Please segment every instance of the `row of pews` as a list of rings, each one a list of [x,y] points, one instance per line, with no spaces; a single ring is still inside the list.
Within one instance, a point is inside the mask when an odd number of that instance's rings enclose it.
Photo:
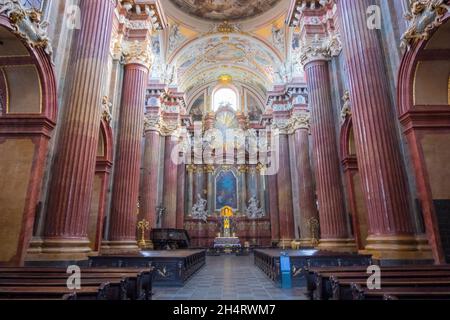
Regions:
[[[419,265],[417,266],[385,267],[381,267],[381,289],[370,290],[367,286],[367,281],[371,274],[367,274],[367,267],[339,267],[307,268],[303,271],[307,281],[307,287],[309,298],[313,300],[431,300],[435,299],[442,300],[446,300],[450,299],[450,265]]]
[[[81,268],[80,279],[80,289],[70,289],[75,282],[72,283],[71,274],[67,274],[67,269],[63,268],[44,268],[25,267],[21,268],[0,268],[0,300],[11,300],[15,299],[20,300],[151,300],[152,296],[152,282],[153,272],[150,268],[144,269],[128,268]]]

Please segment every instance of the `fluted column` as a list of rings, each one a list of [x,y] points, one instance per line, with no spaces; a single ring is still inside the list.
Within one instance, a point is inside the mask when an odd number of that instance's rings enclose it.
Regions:
[[[185,199],[186,191],[186,166],[184,162],[180,164],[179,163],[177,171],[178,179],[177,177],[178,182],[177,189],[177,197],[176,218],[176,229],[184,229],[184,225],[186,198]]]
[[[75,32],[75,41],[74,52],[71,56],[70,67],[68,74],[70,84],[65,101],[64,113],[61,124],[55,160],[52,170],[52,178],[49,192],[48,207],[44,235],[44,253],[58,253],[62,255],[67,252],[72,259],[85,256],[90,250],[87,236],[90,205],[98,144],[101,113],[102,91],[105,79],[111,36],[112,19],[116,1],[92,0],[82,0],[79,5],[81,16],[81,28]]]
[[[296,160],[298,176],[300,215],[300,239],[301,245],[307,247],[314,246],[314,239],[318,241],[318,235],[311,233],[314,231],[311,228],[314,218],[318,221],[318,213],[316,205],[313,176],[311,166],[309,143],[310,115],[306,111],[298,114],[294,115],[294,128],[293,126],[296,152]]]
[[[111,212],[110,223],[110,240],[109,245],[112,250],[137,250],[136,242],[137,208],[139,193],[139,185],[141,158],[142,151],[141,145],[144,121],[144,114],[145,94],[148,75],[148,67],[144,65],[133,62],[125,65],[123,85],[123,93],[119,123],[119,129],[113,187]]]
[[[207,165],[205,169],[207,177],[207,208],[209,216],[214,214],[214,176],[213,176],[215,168],[211,165]]]
[[[164,206],[166,209],[166,213],[163,219],[163,228],[176,228],[177,204],[177,188],[178,168],[178,164],[172,158],[172,154],[177,152],[178,145],[178,140],[176,136],[165,136],[164,172],[164,181],[163,196]]]
[[[239,210],[241,215],[245,215],[245,211],[247,207],[247,187],[246,174],[248,170],[247,166],[245,165],[240,165],[238,168],[239,176],[238,180],[239,186],[239,205],[238,203]]]
[[[142,186],[142,201],[141,205],[143,214],[145,220],[149,221],[150,227],[151,229],[156,228],[157,216],[157,188],[160,157],[158,150],[160,150],[160,140],[161,138],[157,126],[158,118],[152,118],[150,117],[146,124],[145,133],[144,167]]]
[[[343,250],[348,250],[350,245],[353,249],[355,244],[350,244],[345,212],[344,199],[339,165],[339,161],[336,138],[335,125],[331,100],[331,96],[328,61],[326,59],[309,61],[305,66],[308,87],[310,98],[310,103],[312,120],[311,125],[311,130],[313,141],[313,146],[316,168],[315,169],[321,237],[319,246],[324,249]]]
[[[290,246],[291,241],[295,239],[295,227],[292,198],[292,190],[291,175],[289,153],[289,136],[286,134],[281,134],[278,136],[279,142],[279,165],[277,177],[278,201],[279,225],[280,233],[280,237],[283,246]]]
[[[368,242],[366,249],[383,258],[402,258],[415,257],[416,243],[410,205],[408,198],[409,193],[403,160],[396,128],[394,108],[391,101],[384,61],[384,57],[377,30],[370,30],[367,26],[367,18],[366,11],[373,1],[363,0],[339,0],[337,4],[341,25],[345,58],[348,69],[354,130],[358,161],[367,210],[369,233]]]
[[[194,176],[195,166],[191,164],[187,166],[187,196],[186,194],[187,200],[187,215],[190,216],[192,212],[194,196]]]

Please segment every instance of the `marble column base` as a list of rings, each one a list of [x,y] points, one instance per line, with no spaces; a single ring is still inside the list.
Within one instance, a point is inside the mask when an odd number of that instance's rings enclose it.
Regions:
[[[125,240],[121,241],[104,241],[101,247],[101,251],[100,251],[102,255],[106,255],[127,254],[131,254],[138,253],[140,250],[138,246],[137,241]]]
[[[62,239],[53,238],[49,239],[42,239],[40,250],[36,247],[29,250],[25,261],[78,261],[87,260],[88,256],[92,254],[92,250],[90,247],[90,242],[87,238],[83,239]]]
[[[396,235],[394,236],[369,236],[367,239],[367,244],[364,250],[360,251],[360,253],[367,254],[372,254],[373,259],[382,260],[426,260],[433,259],[431,249],[428,244],[428,241],[422,237],[418,237],[411,235],[401,236],[403,235]]]
[[[341,252],[357,252],[357,249],[356,244],[354,239],[320,239],[318,244],[317,249],[326,251]]]
[[[42,246],[44,242],[40,237],[34,237],[30,240],[29,245],[27,250],[27,254],[38,254],[42,253]]]

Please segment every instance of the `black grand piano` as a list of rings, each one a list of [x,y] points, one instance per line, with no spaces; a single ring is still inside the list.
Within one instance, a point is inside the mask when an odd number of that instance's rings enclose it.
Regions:
[[[190,238],[186,230],[182,229],[152,229],[150,237],[152,242],[155,250],[165,250],[188,249],[190,246]]]

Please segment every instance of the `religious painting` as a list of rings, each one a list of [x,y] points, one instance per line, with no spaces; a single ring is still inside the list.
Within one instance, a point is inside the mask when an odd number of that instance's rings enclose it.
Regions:
[[[230,207],[234,210],[237,210],[238,205],[237,202],[237,179],[233,172],[234,171],[221,171],[216,177],[216,182],[215,180],[216,188],[216,210],[219,210],[226,206]]]
[[[205,99],[203,94],[196,99],[192,105],[190,112],[194,121],[202,121],[204,109]]]
[[[247,95],[247,100],[248,116],[250,121],[252,122],[256,122],[260,121],[262,114],[261,110],[257,101],[252,95],[248,94]]]

